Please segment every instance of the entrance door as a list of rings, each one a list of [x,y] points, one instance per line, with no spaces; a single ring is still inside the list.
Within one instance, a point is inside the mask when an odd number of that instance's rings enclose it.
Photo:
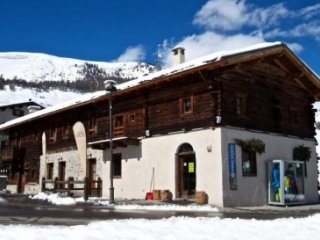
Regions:
[[[65,176],[66,162],[59,162],[59,168],[58,177],[60,181],[65,181]],[[60,184],[59,188],[65,189],[63,188],[65,188],[65,184]]]
[[[178,175],[179,195],[180,197],[193,198],[195,197],[196,183],[196,165],[195,156],[194,152],[189,154],[179,154],[178,157]]]

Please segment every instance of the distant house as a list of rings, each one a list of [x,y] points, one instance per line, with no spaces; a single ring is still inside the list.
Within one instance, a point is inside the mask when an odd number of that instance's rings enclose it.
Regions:
[[[0,124],[2,124],[8,121],[21,117],[30,113],[32,113],[37,110],[41,110],[45,108],[39,104],[32,101],[26,101],[28,102],[24,102],[6,105],[0,105]]]
[[[182,64],[184,52],[182,48],[174,49],[175,66],[117,86],[118,91],[112,93],[100,92],[85,96],[81,99],[43,110],[0,125],[0,134],[8,138],[6,147],[1,149],[2,166],[7,170],[9,183],[7,189],[13,192],[36,193],[40,191],[42,178],[66,180],[70,177],[76,180],[81,180],[85,177],[92,181],[100,177],[102,181],[102,196],[109,197],[110,174],[109,124],[112,120],[114,146],[113,153],[114,163],[113,174],[114,178],[115,198],[142,199],[151,189],[168,190],[173,194],[173,198],[194,198],[197,192],[206,192],[209,203],[221,206],[237,206],[262,205],[268,203],[268,185],[270,181],[268,174],[267,163],[275,159],[293,160],[293,151],[300,146],[310,150],[310,159],[304,161],[306,167],[303,185],[304,191],[304,203],[318,202],[317,181],[317,163],[314,121],[313,102],[320,99],[320,85],[318,77],[284,44],[276,43],[254,45],[243,49],[219,52]],[[113,117],[109,120],[108,101],[112,98],[113,104]]]

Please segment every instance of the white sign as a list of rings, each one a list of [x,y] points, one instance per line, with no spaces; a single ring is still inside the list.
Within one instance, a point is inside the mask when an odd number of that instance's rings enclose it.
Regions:
[[[73,126],[73,131],[77,147],[79,155],[80,161],[80,166],[85,174],[86,172],[86,163],[87,149],[87,145],[85,128],[82,122],[76,122]]]

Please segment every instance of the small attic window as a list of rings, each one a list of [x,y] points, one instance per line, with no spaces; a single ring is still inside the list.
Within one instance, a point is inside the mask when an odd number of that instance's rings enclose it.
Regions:
[[[191,97],[188,97],[180,99],[180,113],[181,115],[192,114],[193,112],[193,107],[194,103],[193,100],[193,96],[189,96]]]
[[[14,109],[13,110],[12,114],[15,116],[19,117],[24,116],[24,111],[21,109],[16,109],[18,108]]]
[[[131,113],[129,116],[129,121],[131,122],[135,122],[136,117],[135,114],[136,113]]]
[[[246,95],[238,94],[237,94],[235,98],[235,102],[236,114],[239,116],[243,116],[247,115],[247,108],[248,110],[247,101],[247,97]]]

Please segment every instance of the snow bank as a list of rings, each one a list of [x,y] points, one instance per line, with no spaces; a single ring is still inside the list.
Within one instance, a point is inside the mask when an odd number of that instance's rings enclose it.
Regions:
[[[131,220],[116,220],[96,222],[86,225],[73,226],[69,227],[65,226],[42,226],[20,225],[8,226],[0,225],[0,239],[13,240],[29,240],[27,239],[40,240],[75,239],[79,240],[86,239],[104,240],[109,239],[115,239],[119,240],[123,239],[130,240],[136,239],[143,240],[170,240],[174,239],[195,240],[193,239],[201,240],[205,239],[216,240],[258,240],[291,240],[318,239],[320,234],[319,224],[320,220],[320,214],[309,217],[298,219],[288,218],[273,220],[253,220],[206,218],[198,218],[174,217],[169,219],[155,220],[147,220],[143,219]]]
[[[162,204],[150,205],[124,204],[117,205],[109,204],[110,201],[99,198],[95,198],[93,197],[88,199],[87,203],[95,205],[105,206],[117,210],[133,210],[166,211],[192,211],[213,212],[217,212],[218,209],[209,205],[188,205],[184,206],[173,204]],[[31,199],[47,201],[55,205],[75,205],[78,203],[83,203],[85,202],[84,198],[75,198],[67,197],[63,195],[56,193],[49,193],[49,194],[41,192],[40,194],[28,197]]]
[[[220,211],[216,208],[209,205],[189,205],[185,206],[168,204],[164,204],[162,205],[116,205],[113,207],[117,210],[140,210],[159,211],[182,211],[186,212],[190,211],[195,212],[216,212]]]
[[[57,193],[55,194],[47,194],[42,192],[38,194],[33,196],[29,196],[30,199],[40,200],[47,201],[55,205],[74,205],[77,203],[77,199],[69,197],[65,197],[62,195]]]

